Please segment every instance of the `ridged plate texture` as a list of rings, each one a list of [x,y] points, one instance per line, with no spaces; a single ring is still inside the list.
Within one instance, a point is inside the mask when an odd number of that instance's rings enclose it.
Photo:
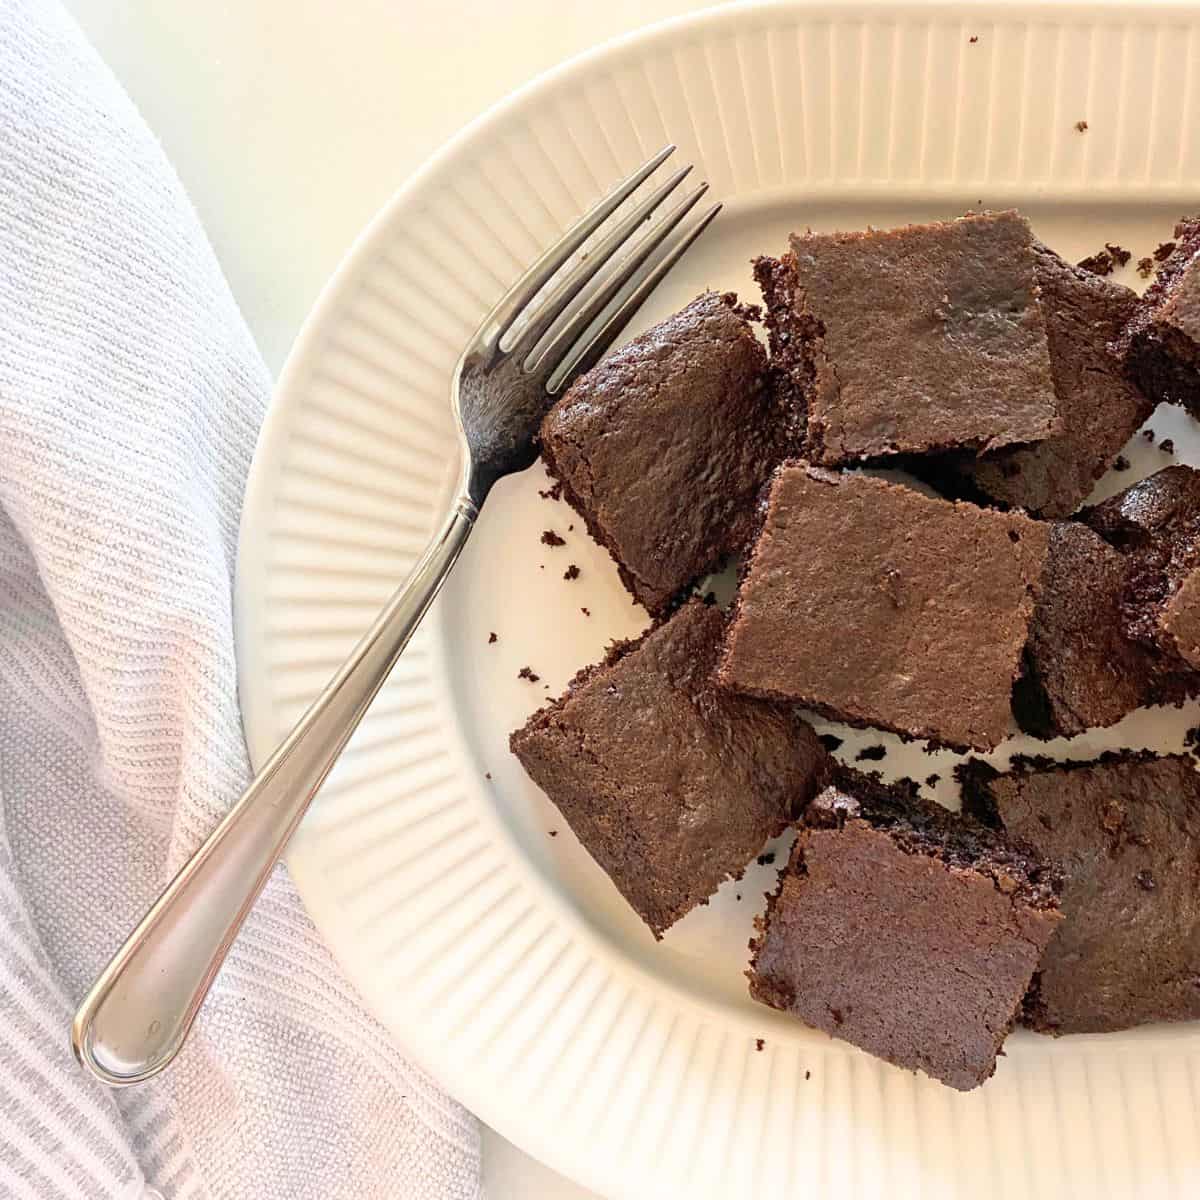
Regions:
[[[635,634],[646,622],[566,505],[538,496],[546,478],[539,466],[497,489],[462,564],[332,775],[288,859],[313,916],[374,1010],[413,1055],[492,1126],[559,1169],[611,1197],[959,1198],[1179,1198],[1200,1196],[1200,1030],[1186,1026],[1056,1041],[1018,1032],[988,1085],[966,1096],[888,1066],[753,1004],[744,993],[745,940],[776,868],[756,865],[656,945],[506,750],[506,735],[614,637]],[[1076,259],[1111,240],[1148,255],[1181,213],[1200,211],[1200,12],[1183,6],[921,6],[732,7],[653,29],[567,64],[487,114],[428,164],[362,234],[310,317],[279,384],[251,478],[238,571],[239,653],[247,736],[260,763],[329,675],[417,556],[440,515],[455,467],[447,379],[465,340],[492,301],[597,193],[670,139],[728,209],[638,319],[643,328],[709,285],[754,297],[748,258],[783,249],[789,229],[878,226],[1018,204],[1046,240]],[[1136,713],[1114,732],[1070,744],[1075,757],[1117,743],[1177,749],[1198,711]],[[889,771],[945,775],[938,795],[953,799],[945,760],[867,733],[890,746]],[[1200,463],[1200,441],[1191,422],[1164,409],[1149,424],[1175,441],[1178,459]],[[1139,438],[1128,470],[1101,483],[1108,492],[1173,460]],[[555,550],[539,541],[546,528],[567,539]],[[516,677],[525,664],[541,677],[536,685]]]

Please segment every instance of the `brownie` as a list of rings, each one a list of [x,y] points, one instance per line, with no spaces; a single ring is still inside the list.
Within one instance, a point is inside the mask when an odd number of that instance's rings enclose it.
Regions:
[[[768,384],[774,392],[777,408],[783,421],[789,451],[799,455],[804,452],[807,435],[807,407],[804,389],[806,374],[805,344],[814,331],[812,319],[801,312],[796,302],[797,280],[794,261],[790,253],[779,259],[761,256],[753,260],[754,276],[762,292],[766,309],[764,324],[768,334],[769,357]]]
[[[704,903],[726,877],[738,878],[766,841],[782,832],[821,785],[830,760],[810,726],[788,709],[725,693],[715,687],[711,676],[726,618],[718,608],[691,599],[673,617],[636,640],[616,644],[604,661],[579,673],[564,695],[534,715],[509,743],[529,774],[557,806],[582,843],[657,937],[689,910]]]
[[[1122,359],[1130,375],[1152,400],[1179,404],[1200,416],[1200,265],[1200,218],[1184,219],[1175,228],[1175,247],[1165,258],[1130,322],[1113,344],[1113,351]]]
[[[1047,544],[1047,526],[1022,516],[929,497],[906,487],[860,474],[839,474],[791,461],[779,469],[770,488],[764,522],[740,584],[720,672],[721,683],[742,693],[799,703],[851,724],[876,726],[955,747],[993,748],[1009,733],[1011,690],[1020,662]]]
[[[1060,432],[1034,445],[1010,448],[979,457],[955,454],[947,466],[964,476],[981,495],[1045,518],[1062,518],[1074,513],[1116,458],[1124,445],[1153,411],[1154,405],[1125,374],[1106,346],[1118,336],[1135,311],[1139,299],[1132,290],[1066,262],[1039,242],[1033,243],[1058,413],[1064,424]]]
[[[1200,472],[1183,465],[1173,465],[1147,477],[1105,501],[1082,511],[1079,517],[1115,547],[1126,560],[1126,579],[1121,603],[1124,628],[1132,638],[1174,656],[1176,640],[1164,623],[1177,619],[1169,616],[1166,609],[1190,575],[1200,566]]]
[[[743,546],[753,526],[753,503],[781,452],[784,433],[773,391],[765,385],[766,354],[749,324],[732,307],[733,298],[709,292],[613,354],[575,382],[550,410],[541,427],[541,444],[549,471],[562,482],[565,497],[584,519],[592,536],[609,550],[628,589],[651,613],[662,613],[685,587]]]
[[[1039,293],[1032,236],[1026,221],[1014,212],[966,216],[957,220],[883,231],[792,235],[790,254],[775,265],[758,264],[758,277],[767,280],[768,326],[792,346],[784,362],[807,403],[808,457],[825,464],[958,448],[980,451],[1041,440],[1061,430]],[[793,312],[782,327],[778,297],[793,293]]]
[[[1160,632],[1162,637],[1168,640],[1174,654],[1191,668],[1200,668],[1200,567],[1185,576],[1174,593],[1164,604],[1160,620]]]
[[[999,1049],[1015,1019],[1043,950],[1059,925],[1056,875],[1036,856],[987,829],[919,798],[911,788],[887,787],[846,771],[809,806],[788,864],[758,926],[749,973],[751,996],[902,1067],[920,1070],[961,1091],[978,1086],[993,1074]]]
[[[1012,770],[1004,775],[976,759],[960,768],[964,807],[977,818],[995,824],[1059,863],[1064,874],[1062,909],[1065,920],[1046,951],[1025,1005],[1025,1021],[1041,1031],[1057,1033],[1104,1032],[1149,1022],[1200,1018],[1200,779],[1187,755],[1158,757],[1149,752],[1124,752],[1087,763],[1014,759]]]
[[[1090,529],[1077,522],[1054,522],[1049,525],[1049,546],[1024,655],[1023,672],[1013,690],[1013,711],[1022,730],[1042,738],[1077,735],[1089,728],[1109,726],[1145,704],[1176,703],[1200,690],[1200,676],[1126,634],[1122,608],[1128,564],[1123,556]]]

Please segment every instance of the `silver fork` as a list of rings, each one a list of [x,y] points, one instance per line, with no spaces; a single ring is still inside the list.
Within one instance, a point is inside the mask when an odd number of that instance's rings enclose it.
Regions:
[[[464,467],[449,515],[418,563],[350,655],[223,820],[178,873],[94,983],[75,1015],[70,1036],[77,1059],[104,1082],[116,1086],[142,1082],[163,1069],[176,1055],[231,944],[303,815],[407,644],[459,556],[489,491],[500,477],[526,468],[536,459],[535,434],[550,399],[604,354],[643,302],[720,210],[719,203],[682,229],[681,222],[707,189],[702,184],[674,203],[638,240],[632,236],[679,184],[691,168],[678,169],[602,235],[589,253],[568,267],[570,260],[675,149],[668,145],[610,191],[537,260],[486,317],[462,355],[453,376],[452,399]]]

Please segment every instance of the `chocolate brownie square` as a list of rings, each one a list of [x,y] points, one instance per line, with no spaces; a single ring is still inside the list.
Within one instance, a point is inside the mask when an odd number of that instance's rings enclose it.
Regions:
[[[1200,233],[1200,218],[1184,219],[1175,228],[1176,246],[1163,262],[1130,322],[1113,344],[1113,351],[1122,359],[1130,375],[1151,399],[1184,405],[1194,415],[1200,415]]]
[[[960,1091],[977,1087],[994,1073],[997,1054],[1016,1016],[1044,948],[1059,925],[1056,875],[1036,855],[1009,844],[1003,837],[917,797],[913,788],[887,787],[843,771],[837,785],[825,790],[809,806],[790,860],[751,943],[750,992],[753,997],[904,1068],[918,1069]]]
[[[1166,609],[1192,573],[1200,566],[1200,471],[1177,464],[1144,479],[1098,505],[1082,510],[1080,518],[1120,552],[1126,561],[1126,581],[1121,603],[1124,626],[1129,636],[1172,656],[1176,651],[1176,640],[1167,626],[1173,619]]]
[[[945,465],[960,474],[983,496],[1044,518],[1061,518],[1073,514],[1155,406],[1125,374],[1107,347],[1120,333],[1137,307],[1138,297],[1131,289],[1068,263],[1036,240],[1034,250],[1058,413],[1063,423],[1061,431],[1034,445],[1004,449],[981,457],[954,454]]]
[[[1013,688],[1013,711],[1022,730],[1042,738],[1079,735],[1089,728],[1110,726],[1135,709],[1148,704],[1176,703],[1200,690],[1200,675],[1127,635],[1122,609],[1128,570],[1127,560],[1094,532],[1078,522],[1057,522],[1050,524],[1049,546],[1024,655],[1023,673]]]
[[[750,695],[795,702],[855,725],[873,725],[955,747],[993,748],[1009,733],[1011,688],[1019,668],[1048,539],[1047,526],[1026,517],[928,497],[912,489],[860,474],[839,474],[791,461],[779,469],[769,491],[765,520],[739,589],[719,676],[724,685]]]
[[[1033,241],[1027,222],[1013,211],[883,231],[792,235],[790,252],[776,268],[759,261],[757,274],[768,281],[768,324],[790,345],[786,365],[807,403],[808,457],[825,464],[961,448],[981,451],[1044,439],[1062,430],[1051,372],[1046,329],[1040,306]],[[781,318],[780,295],[793,294],[793,314]]]
[[[716,688],[711,675],[726,620],[720,609],[692,599],[667,621],[636,640],[615,645],[604,662],[581,671],[563,696],[533,715],[510,739],[510,746],[532,778],[554,802],[582,843],[658,938],[673,923],[709,897],[727,877],[737,878],[766,841],[782,832],[822,783],[829,761],[812,728],[789,709],[725,693]]]
[[[561,482],[566,499],[583,517],[592,536],[609,550],[628,589],[652,613],[662,613],[682,590],[744,544],[752,528],[754,504],[759,491],[782,452],[785,433],[772,390],[765,386],[766,354],[748,323],[732,309],[732,298],[706,293],[680,312],[627,344],[576,381],[548,412],[541,427],[541,444],[549,472]]]
[[[1004,775],[976,760],[960,767],[964,808],[978,819],[994,824],[1060,864],[1064,878],[1061,904],[1065,920],[1047,949],[1026,1002],[1025,1020],[1039,1030],[1055,1033],[1105,1032],[1149,1022],[1200,1019],[1200,776],[1187,756],[1158,757],[1148,752],[1127,752],[1086,763],[1016,759]]]

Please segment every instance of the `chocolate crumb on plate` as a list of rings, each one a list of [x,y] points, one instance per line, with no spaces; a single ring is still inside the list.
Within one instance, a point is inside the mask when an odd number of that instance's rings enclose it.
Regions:
[[[524,679],[534,684],[540,680],[540,676],[533,672],[531,668],[527,665],[520,668],[517,677],[520,679]]]
[[[549,489],[538,489],[538,495],[544,499],[556,501],[561,498],[563,486],[561,482],[554,482]]]
[[[774,864],[776,856],[772,850],[771,852],[766,852],[758,856],[756,862],[761,866]]]
[[[861,748],[856,757],[856,761],[881,761],[887,756],[887,748],[882,744],[876,744]]]
[[[1159,445],[1159,449],[1163,452],[1170,455],[1174,454],[1175,448],[1173,440],[1169,438],[1165,438]]]
[[[591,617],[590,609],[586,607],[581,607],[580,612],[586,617]]]
[[[1159,244],[1153,252],[1153,259],[1158,262],[1163,262],[1173,253],[1176,248],[1177,243],[1174,241],[1166,241]]]
[[[969,44],[974,44],[978,43],[979,39],[978,35],[971,35],[968,40]]]
[[[539,541],[543,544],[553,548],[559,547],[565,545],[565,539],[552,530],[544,530]]]
[[[1129,470],[1131,466],[1130,460],[1123,455],[1118,455],[1113,462],[1112,467],[1113,471],[1122,472]]]
[[[1089,127],[1086,120],[1081,119],[1074,124],[1074,128],[1081,133],[1087,131]]]
[[[925,782],[927,787],[931,788],[935,787],[940,780],[940,775],[936,773],[932,773],[927,776]]]
[[[1154,269],[1154,259],[1148,256],[1138,259],[1136,266],[1138,274],[1143,278],[1149,278]]]
[[[571,581],[579,578],[581,571],[577,564],[572,563],[568,567],[563,576],[564,580]]]
[[[1101,276],[1106,276],[1112,273],[1114,266],[1113,259],[1105,249],[1079,260],[1077,264],[1080,268]]]
[[[1105,249],[1118,267],[1123,267],[1129,262],[1132,257],[1132,253],[1118,244],[1105,242]]]
[[[756,1043],[755,1041],[757,1051],[763,1051],[765,1043],[763,1038],[756,1038]]]
[[[1142,436],[1144,440],[1151,444],[1153,444],[1155,440],[1155,432],[1152,428],[1148,428],[1142,431]]]
[[[490,780],[492,779],[492,776],[490,772],[485,772],[485,779]]]
[[[498,640],[498,635],[494,631],[489,633],[488,644],[495,644]]]
[[[819,735],[819,740],[824,748],[829,752],[832,753],[839,749],[843,744],[843,739],[831,733],[824,733]]]
[[[558,830],[548,830],[548,836],[552,837],[556,837],[558,834]]]

